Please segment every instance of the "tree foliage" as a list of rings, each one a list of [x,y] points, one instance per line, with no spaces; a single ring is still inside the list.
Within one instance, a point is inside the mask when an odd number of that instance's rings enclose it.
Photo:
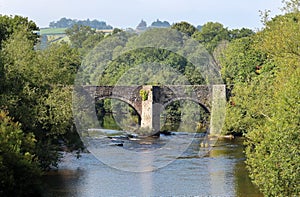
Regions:
[[[172,25],[171,28],[183,33],[189,36],[192,36],[197,30],[194,26],[188,23],[189,22],[181,21],[183,22],[179,22]]]
[[[31,40],[35,43],[37,43],[38,39],[38,35],[34,32],[38,30],[40,30],[39,29],[36,24],[32,21],[25,17],[20,16],[16,15],[17,16],[12,16],[0,15],[0,48],[1,46],[3,41],[7,40],[14,32],[21,31],[21,30],[27,33],[24,36]]]
[[[41,173],[38,167],[37,159],[35,153],[35,147],[36,141],[35,137],[33,133],[24,133],[21,129],[21,124],[17,122],[14,122],[12,118],[8,116],[8,112],[2,109],[0,112],[0,173],[1,180],[0,183],[0,192],[1,196],[30,196],[35,195],[38,191],[38,179]]]
[[[247,147],[246,152],[248,169],[250,170],[250,175],[254,182],[266,196],[298,196],[300,193],[300,178],[299,174],[300,164],[300,137],[299,133],[300,109],[299,96],[300,88],[300,70],[299,31],[300,27],[299,22],[300,16],[299,12],[291,12],[284,15],[278,16],[267,22],[265,28],[251,37],[237,40],[228,45],[221,59],[222,72],[226,82],[234,84],[229,100],[225,126],[225,132],[243,132],[247,138]]]
[[[248,158],[247,163],[255,183],[260,187],[264,194],[272,196],[296,196],[300,194],[300,177],[299,173],[300,165],[300,137],[299,133],[300,129],[299,123],[300,117],[300,96],[300,69],[299,42],[300,16],[299,11],[274,18],[272,21],[268,22],[265,30],[258,35],[260,44],[259,48],[265,51],[274,62],[277,68],[274,79],[268,84],[273,86],[273,90],[269,95],[266,101],[269,106],[266,113],[267,117],[265,121],[250,132],[247,137],[249,138],[247,153]]]
[[[112,26],[105,24],[107,23],[103,21],[99,21],[95,19],[93,20],[88,19],[86,20],[82,20],[70,19],[63,17],[65,18],[62,18],[58,21],[54,21],[50,22],[49,27],[54,28],[71,28],[75,25],[82,26],[88,26],[94,29],[113,29]]]
[[[69,86],[73,84],[74,78],[81,61],[78,51],[66,44],[54,44],[42,51],[34,50],[35,40],[27,37],[28,31],[22,29],[11,34],[9,38],[3,42],[0,54],[1,58],[0,70],[2,71],[1,82],[1,89],[0,106],[5,107],[16,120],[21,123],[21,128],[25,134],[32,132],[37,140],[34,152],[40,168],[48,168],[56,165],[59,158],[58,149],[59,151],[59,140],[66,140],[65,136],[75,132],[72,129],[71,96],[72,90]]]
[[[283,11],[288,13],[293,12],[291,13],[299,12],[300,8],[300,4],[299,0],[282,0],[282,2],[284,5],[284,7],[282,9]]]
[[[227,28],[223,28],[225,27],[221,24],[216,22],[217,23],[212,22],[208,22],[202,26],[200,31],[196,32],[193,36],[193,37],[205,46],[208,51],[212,54],[214,49],[216,48],[220,41],[225,40],[229,40],[229,33]]]
[[[254,34],[255,33],[251,30],[246,28],[236,29],[229,30],[223,26],[223,24],[216,22],[208,22],[201,26],[201,27],[199,31],[195,31],[193,35],[194,38],[204,45],[207,50],[208,50],[210,54],[213,54],[215,49],[224,41],[232,41],[236,39],[248,37]]]
[[[66,32],[71,42],[72,47],[79,49],[82,54],[83,55],[84,55],[89,51],[95,47],[97,43],[99,43],[103,38],[104,40],[104,33],[97,31],[88,26],[78,25],[76,24],[70,28],[67,29]]]
[[[245,83],[250,82],[253,78],[257,76],[259,67],[263,64],[266,58],[263,53],[253,48],[253,40],[249,37],[242,38],[232,41],[226,49],[221,55],[220,59],[220,63],[222,66],[221,70],[223,79],[227,84],[235,84],[239,82]]]
[[[150,27],[155,28],[162,28],[162,27],[166,28],[171,26],[168,21],[160,21],[158,18],[156,21],[152,22]]]
[[[34,23],[26,18],[0,16],[0,106],[6,110],[0,112],[0,177],[0,195],[9,195],[32,194],[34,188],[27,189],[37,180],[41,167],[45,169],[58,164],[60,145],[63,142],[74,150],[80,146],[72,121],[71,104],[72,85],[83,55],[86,55],[88,60],[81,67],[84,72],[82,77],[85,84],[93,84],[114,85],[118,83],[131,85],[136,84],[178,84],[186,79],[192,84],[208,84],[206,76],[216,75],[206,51],[214,55],[213,60],[221,65],[221,74],[228,87],[228,104],[224,132],[245,134],[247,141],[247,162],[251,177],[266,196],[300,196],[300,179],[299,175],[300,163],[299,153],[300,141],[299,137],[300,107],[299,99],[300,75],[300,37],[299,31],[300,27],[299,0],[285,1],[285,15],[276,17],[269,21],[264,19],[266,27],[257,33],[245,28],[229,30],[220,23],[209,22],[203,25],[200,30],[186,22],[177,23],[158,36],[152,35],[160,29],[151,29],[140,35],[132,34],[115,29],[114,36],[107,36],[84,24],[74,25],[72,20],[63,19],[63,23],[72,23],[67,32],[71,41],[71,46],[65,43],[54,44],[43,50],[34,50],[38,37],[33,31],[38,29]],[[189,121],[197,116],[195,103],[187,102],[189,111],[180,108],[181,103],[177,101],[169,105],[163,115],[166,120],[165,129],[175,129],[179,127],[180,115]],[[121,123],[129,126],[138,122],[137,112],[117,101],[118,108],[122,115],[128,110],[134,118]],[[96,103],[99,118],[103,121],[102,112],[115,113],[110,106],[111,100],[104,100]],[[196,68],[190,61],[198,61],[204,67]],[[147,48],[149,39],[155,45]],[[99,54],[89,53],[94,47]],[[201,124],[208,120],[203,115]],[[198,42],[187,39],[190,35]],[[178,54],[171,51],[179,47]],[[175,69],[177,77],[171,77]],[[9,118],[7,110],[14,119]],[[107,120],[113,122],[111,115]],[[176,32],[171,29],[175,29],[183,33]],[[111,60],[100,64],[106,59]],[[203,46],[199,46],[199,41]]]

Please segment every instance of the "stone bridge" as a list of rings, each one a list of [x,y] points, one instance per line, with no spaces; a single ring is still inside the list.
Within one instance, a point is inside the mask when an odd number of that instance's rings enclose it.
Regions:
[[[165,85],[159,86],[145,85],[143,86],[83,86],[83,89],[96,100],[99,100],[109,98],[117,99],[123,101],[127,103],[135,109],[139,115],[141,119],[141,128],[149,128],[155,132],[159,132],[160,126],[160,113],[164,110],[166,106],[175,101],[180,100],[191,100],[197,103],[203,107],[206,112],[211,113],[212,108],[212,104],[215,98],[223,97],[225,98],[225,85]]]

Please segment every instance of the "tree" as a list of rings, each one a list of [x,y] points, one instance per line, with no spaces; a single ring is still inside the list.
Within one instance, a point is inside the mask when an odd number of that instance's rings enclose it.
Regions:
[[[26,39],[24,30],[14,33],[4,44],[1,52],[3,71],[5,78],[2,85],[4,88],[1,93],[0,106],[6,106],[10,113],[14,116],[16,120],[22,123],[22,130],[26,133],[33,132],[37,140],[35,153],[38,158],[38,161],[41,167],[48,168],[57,164],[59,157],[58,151],[59,149],[58,139],[64,139],[68,132],[72,132],[71,97],[72,90],[67,87],[73,84],[74,78],[81,61],[78,51],[66,44],[54,44],[42,51],[35,51],[33,41]]]
[[[283,3],[286,5],[281,9],[287,13],[292,13],[299,12],[300,8],[300,4],[299,0],[282,0],[282,4]]]
[[[168,21],[163,21],[163,22],[158,19],[157,20],[157,21],[152,22],[152,23],[150,27],[155,28],[159,28],[166,27],[164,28],[170,27],[170,25]]]
[[[257,76],[259,68],[265,63],[266,59],[266,55],[258,50],[254,48],[254,43],[253,38],[249,37],[239,39],[235,40],[228,44],[225,50],[221,53],[219,58],[220,60],[222,77],[226,84],[230,85],[235,84],[239,82],[245,83],[249,83],[252,79],[252,78]]]
[[[40,30],[39,29],[36,24],[32,21],[25,17],[19,16],[18,15],[11,17],[13,16],[9,16],[3,15],[5,16],[0,15],[0,48],[1,46],[3,41],[7,40],[13,33],[21,30],[24,31],[26,31],[26,35],[23,36],[25,36],[30,40],[34,41],[34,43],[37,43],[38,39],[38,35],[34,32],[36,31]]]
[[[114,28],[112,34],[116,34],[120,32],[123,32],[123,30],[118,28]]]
[[[225,129],[230,132],[243,132],[247,139],[246,146],[247,166],[250,172],[250,176],[255,184],[259,187],[263,194],[267,196],[298,196],[300,192],[299,181],[300,183],[300,176],[298,172],[300,168],[300,153],[299,149],[300,143],[299,126],[300,110],[299,112],[300,62],[299,40],[300,16],[299,12],[294,12],[275,17],[271,20],[266,22],[266,27],[252,37],[239,39],[231,43],[223,54],[222,68],[222,72],[227,82],[234,83],[233,89],[229,99],[228,110],[225,125]]]
[[[85,54],[96,46],[97,43],[101,41],[104,37],[104,33],[97,31],[88,26],[84,26],[75,24],[73,27],[66,30],[66,34],[67,34],[71,42],[72,47],[79,49],[83,56]]]
[[[299,126],[300,110],[299,100],[300,74],[299,41],[300,15],[298,11],[281,16],[277,16],[273,20],[268,22],[266,28],[258,34],[258,38],[257,47],[267,53],[269,58],[273,60],[276,67],[273,80],[267,84],[273,87],[273,91],[269,93],[267,111],[265,120],[252,129],[247,135],[248,139],[248,147],[246,151],[248,168],[249,168],[251,177],[265,195],[274,196],[296,196],[300,194],[300,176],[298,172],[300,168],[300,153],[299,149],[300,143]]]
[[[252,35],[254,35],[254,33],[251,29],[243,28],[241,29],[237,29],[229,30],[229,39],[232,40],[241,38],[248,37]]]
[[[0,87],[0,106],[5,111],[0,111],[0,174],[1,178],[0,185],[0,195],[9,196],[32,196],[37,195],[37,185],[41,170],[56,166],[60,157],[59,150],[61,150],[61,141],[72,150],[82,147],[79,138],[73,126],[71,109],[72,97],[72,86],[74,82],[75,75],[80,64],[81,60],[78,50],[65,43],[59,44],[54,44],[43,50],[35,50],[36,40],[32,31],[17,23],[20,22],[26,25],[26,20],[21,17],[17,20],[7,17],[0,17],[7,22],[2,26],[5,31],[0,50],[0,72],[1,76]],[[13,119],[8,117],[8,110]]]
[[[55,21],[50,22],[49,27],[54,28],[71,28],[75,25],[89,26],[90,27],[94,29],[112,29],[112,26],[105,24],[107,23],[103,21],[99,21],[95,19],[93,20],[89,20],[91,19],[84,20],[68,19],[64,17],[65,18],[61,18],[60,20],[55,22]]]
[[[188,23],[189,22],[181,21],[183,22],[176,23],[171,26],[171,28],[183,33],[189,36],[192,36],[197,30],[194,26]]]
[[[1,179],[0,184],[0,194],[3,196],[29,196],[36,195],[40,193],[39,188],[39,179],[41,174],[35,153],[35,144],[36,140],[33,133],[29,133],[25,134],[21,129],[20,123],[14,122],[12,117],[8,116],[8,112],[4,110],[0,110],[0,175]]]
[[[300,98],[299,94],[300,88],[300,82],[299,78],[300,74],[299,63],[296,70],[291,68],[291,67],[286,70],[283,76],[278,76],[274,85],[274,92],[277,92],[272,96],[273,101],[270,105],[271,110],[264,122],[259,124],[246,135],[248,139],[246,152],[248,169],[250,170],[250,175],[254,182],[266,196],[296,196],[300,194],[300,188],[299,184],[300,180],[299,167],[300,169],[300,152],[299,148],[300,144],[300,137],[299,133],[300,127],[298,123],[300,118],[300,106],[299,102]],[[289,76],[287,80],[286,74]]]
[[[27,32],[23,31],[19,31],[12,34],[8,40],[3,43],[1,54],[2,64],[4,74],[2,84],[3,88],[1,92],[0,103],[1,106],[6,106],[12,116],[16,118],[16,120],[22,123],[22,130],[31,130],[32,126],[35,123],[33,115],[33,111],[27,109],[31,107],[31,101],[35,99],[35,94],[28,94],[28,87],[32,85],[31,81],[35,79],[35,77],[29,74],[29,71],[35,63],[33,60],[35,53],[33,50],[34,43],[25,36]]]
[[[217,23],[212,22],[208,22],[202,26],[200,31],[195,32],[195,33],[193,36],[193,37],[205,46],[208,51],[212,54],[214,49],[215,49],[220,42],[220,41],[225,40],[230,40],[229,36],[229,32],[227,28],[223,28],[225,27],[221,24],[216,22]]]
[[[84,26],[75,24],[76,25],[74,25],[66,30],[66,33],[70,40],[73,47],[78,48],[83,48],[83,42],[88,39],[88,37],[96,34],[96,30],[95,30],[88,26]]]

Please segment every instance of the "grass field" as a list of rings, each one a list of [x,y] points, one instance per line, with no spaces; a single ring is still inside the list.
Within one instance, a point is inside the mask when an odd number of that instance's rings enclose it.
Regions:
[[[43,35],[48,35],[61,34],[65,34],[65,32],[66,28],[41,28],[40,30],[40,34]]]
[[[61,34],[52,34],[54,35],[49,34],[51,35],[47,35],[46,34],[48,43],[58,43],[63,41],[64,42],[69,43],[70,41],[68,37],[68,36]]]

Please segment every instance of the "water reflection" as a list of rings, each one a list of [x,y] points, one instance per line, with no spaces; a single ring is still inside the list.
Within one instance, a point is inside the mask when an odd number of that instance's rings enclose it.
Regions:
[[[220,186],[219,185],[219,190],[223,189],[224,187],[228,187],[228,185],[223,185],[224,181],[219,181],[223,178],[228,177],[233,177],[233,183],[229,185],[230,189],[235,191],[235,196],[242,197],[246,196],[259,197],[264,196],[259,192],[257,187],[252,184],[247,172],[245,162],[245,156],[243,152],[244,148],[243,143],[243,138],[237,138],[234,140],[220,140],[215,148],[210,151],[209,157],[218,159],[219,163],[223,161],[222,165],[227,169],[232,169],[232,171],[225,170],[218,175],[220,176],[213,176],[215,183],[219,182]],[[221,192],[224,193],[225,191]]]
[[[251,183],[244,165],[244,161],[243,148],[240,140],[234,140],[223,140],[218,143],[216,147],[212,150],[204,157],[181,157],[165,167],[151,172],[138,173],[121,171],[107,166],[99,161],[90,154],[83,154],[81,158],[77,160],[76,157],[66,153],[58,171],[53,171],[44,177],[45,187],[45,196],[128,196],[261,196],[255,187]],[[135,162],[146,163],[151,162],[151,157],[147,157],[148,161],[144,158],[140,158]],[[195,148],[199,148],[196,144],[192,144]],[[193,147],[188,150],[192,151]]]

